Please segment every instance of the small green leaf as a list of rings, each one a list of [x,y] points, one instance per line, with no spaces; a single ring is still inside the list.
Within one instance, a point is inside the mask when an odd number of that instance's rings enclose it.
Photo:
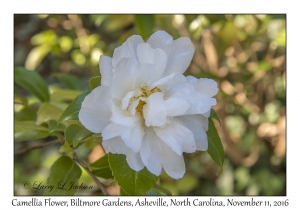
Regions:
[[[14,121],[14,138],[16,142],[26,141],[35,140],[41,139],[46,137],[49,135],[48,130],[48,129],[42,126],[36,125],[34,121]]]
[[[78,182],[82,172],[80,168],[70,157],[66,156],[63,156],[56,160],[50,169],[50,174],[47,180],[47,185],[49,186],[51,185],[55,187],[50,191],[51,190],[46,190],[44,194],[45,195],[49,196],[56,195],[74,195],[76,191],[76,187],[75,189],[70,186],[72,186],[71,182],[75,183]]]
[[[66,128],[65,133],[65,138],[69,145],[73,145],[75,147],[81,142],[82,142],[87,138],[93,134],[93,133],[89,131],[83,127],[79,125],[73,124]]]
[[[158,177],[149,172],[146,168],[145,168],[137,172],[130,168],[126,160],[126,159],[125,155],[116,154],[112,154],[110,153],[108,154],[110,167],[113,173],[113,175],[115,179],[118,183],[120,187],[124,190],[126,194],[131,195],[145,195],[149,189],[153,188],[152,187],[156,182],[158,178]]]
[[[150,14],[141,14],[137,15],[134,15],[135,20],[135,24],[137,27],[139,31],[139,34],[145,39],[149,38],[153,31],[154,26],[155,22],[154,15]]]
[[[70,145],[65,141],[65,143],[60,147],[59,152],[62,153],[73,154],[74,152]]]
[[[75,90],[84,90],[85,88],[83,83],[82,80],[75,76],[71,74],[59,73],[57,73],[53,75],[53,76],[57,77],[66,87]]]
[[[14,79],[16,83],[37,97],[40,101],[44,102],[45,101],[49,101],[49,94],[48,87],[46,83],[43,79],[37,72],[28,70],[23,67],[15,67],[14,72]]]
[[[58,89],[56,89],[56,91],[55,89],[51,95],[51,100],[54,101],[58,102],[65,101],[71,101],[73,100],[82,93],[82,91],[74,90]]]
[[[216,110],[211,109],[211,113],[210,116],[212,119],[216,119],[219,123],[220,126],[221,124],[221,122],[216,112],[214,111]]]
[[[89,80],[89,84],[92,90],[98,86],[100,85],[101,77],[99,76],[95,76],[97,77],[94,77]]]
[[[60,116],[62,114],[62,110],[55,106],[47,102],[44,102],[40,107],[37,113],[37,124],[39,125],[50,120],[57,120]]]
[[[60,117],[58,121],[58,123],[68,120],[78,120],[78,114],[81,107],[81,104],[84,99],[90,92],[91,91],[86,91],[84,92],[75,98],[65,110]]]
[[[65,126],[61,123],[62,124],[58,124],[56,120],[49,120],[48,123],[48,127],[49,133],[54,133],[52,132],[59,131],[64,132],[65,128]]]
[[[107,179],[113,178],[111,169],[110,169],[108,160],[108,156],[106,153],[106,155],[102,157],[96,161],[90,164],[89,167],[93,174],[97,176],[102,178]]]
[[[225,155],[224,152],[223,146],[217,131],[215,127],[214,123],[210,117],[209,119],[209,127],[207,132],[208,140],[208,148],[207,152],[216,163],[217,164],[221,167],[223,166],[224,158]]]

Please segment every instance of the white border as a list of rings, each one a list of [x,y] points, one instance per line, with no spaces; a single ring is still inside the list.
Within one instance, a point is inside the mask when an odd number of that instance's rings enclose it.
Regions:
[[[129,14],[136,13],[162,13],[166,14],[183,13],[257,13],[287,13],[287,126],[287,196],[283,197],[254,197],[255,200],[266,200],[273,201],[289,199],[289,208],[294,209],[298,208],[300,204],[299,194],[300,184],[298,177],[300,173],[298,158],[299,150],[299,125],[297,124],[299,103],[299,94],[297,84],[299,84],[299,37],[299,19],[298,4],[294,1],[263,0],[242,1],[238,0],[230,1],[193,1],[189,0],[179,1],[164,1],[159,0],[145,1],[120,0],[116,1],[70,1],[52,0],[47,2],[30,0],[24,1],[6,1],[1,3],[1,16],[0,20],[1,30],[0,36],[1,44],[1,60],[4,65],[1,65],[1,110],[1,157],[1,167],[0,192],[1,198],[0,205],[6,207],[12,207],[12,199],[28,200],[32,197],[13,197],[13,107],[13,14],[18,13],[125,13]],[[216,200],[225,200],[233,198],[235,200],[251,200],[251,197],[211,197]],[[52,197],[53,200],[68,200],[72,197]],[[104,198],[90,197],[80,197],[85,200],[95,200]],[[138,197],[128,197],[123,200],[130,200],[135,201]],[[261,207],[246,207],[249,209],[261,209]],[[210,197],[199,197],[199,199],[208,200]],[[32,207],[20,207],[23,209],[32,209]],[[149,200],[155,200],[157,197],[150,197]],[[92,207],[91,209],[97,209],[105,207]],[[183,200],[186,197],[176,197]],[[76,209],[82,209],[82,207],[73,207]],[[45,199],[45,197],[38,197],[38,199]],[[129,207],[122,207],[122,209],[129,209]],[[118,197],[112,197],[115,201]],[[198,207],[187,207],[190,208],[200,208]],[[169,196],[166,200],[171,200]],[[47,209],[52,207],[42,207]],[[197,197],[188,197],[194,199]]]

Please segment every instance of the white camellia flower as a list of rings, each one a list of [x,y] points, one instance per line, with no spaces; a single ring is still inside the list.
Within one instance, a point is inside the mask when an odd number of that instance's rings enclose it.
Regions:
[[[183,76],[191,61],[194,53],[194,47],[189,37],[182,37],[176,40],[164,31],[157,31],[145,43],[139,34],[130,37],[119,47],[114,50],[113,57],[101,56],[100,61],[101,85],[93,90],[83,101],[79,114],[79,120],[87,129],[95,133],[102,133],[104,149],[112,153],[124,154],[129,165],[133,170],[138,171],[145,167],[153,174],[160,175],[163,168],[169,176],[177,179],[182,178],[185,172],[185,166],[183,152],[192,153],[198,150],[205,151],[209,148],[206,131],[208,130],[208,119],[212,105],[216,105],[216,99],[212,97],[218,93],[217,83],[210,79],[198,79],[192,76]]]

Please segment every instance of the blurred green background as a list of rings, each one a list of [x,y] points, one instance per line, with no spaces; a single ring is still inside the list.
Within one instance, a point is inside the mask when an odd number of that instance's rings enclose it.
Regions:
[[[165,30],[176,39],[182,36],[190,37],[195,47],[195,53],[191,64],[185,74],[201,78],[212,78],[219,83],[219,92],[216,96],[218,103],[214,108],[221,119],[221,126],[215,122],[225,150],[225,159],[223,173],[217,176],[219,169],[206,152],[198,152],[191,154],[185,154],[186,174],[181,180],[173,180],[164,173],[159,180],[160,184],[171,191],[173,195],[286,195],[286,54],[286,15],[249,15],[229,15],[200,15],[196,14],[182,15],[164,15],[160,14],[150,15],[83,15],[43,14],[41,15],[14,15],[14,66],[22,66],[40,73],[49,85],[51,94],[56,96],[59,106],[64,107],[83,90],[89,89],[88,81],[92,76],[99,76],[98,58],[103,54],[111,57],[114,49],[119,46],[131,35],[140,34],[146,41],[152,33],[158,30]],[[42,191],[22,188],[23,181],[42,181],[45,185],[52,163],[60,156],[58,144],[34,151],[14,157],[14,169],[15,195],[43,195]],[[28,106],[15,104],[15,120],[36,120],[37,101],[15,83],[14,90],[15,95],[28,97]],[[92,162],[103,155],[102,147],[87,143],[78,153],[86,162]],[[76,195],[96,195],[100,192],[84,170],[80,182],[95,186],[92,190],[78,190]],[[25,147],[40,144],[44,140],[13,143],[16,152]],[[120,190],[115,182],[102,180],[108,186],[108,192],[117,196]],[[156,191],[150,191],[148,195],[157,195]],[[58,90],[67,91],[58,94]]]

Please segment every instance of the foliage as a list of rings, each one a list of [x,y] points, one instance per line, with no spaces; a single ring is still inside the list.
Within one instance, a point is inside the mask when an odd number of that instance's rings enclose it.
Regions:
[[[15,195],[97,195],[102,194],[82,165],[72,159],[74,152],[88,164],[85,165],[105,186],[111,194],[132,195],[140,194],[155,195],[169,194],[176,195],[286,195],[285,142],[285,108],[286,104],[285,81],[285,47],[286,41],[285,16],[265,15],[192,15],[60,15],[51,15],[15,15],[15,50],[14,123],[15,151],[48,143],[59,139],[61,146],[54,145],[26,152],[16,156],[14,161],[15,179]],[[207,153],[199,152],[192,154],[185,154],[186,175],[181,180],[173,180],[164,173],[158,178],[144,169],[139,172],[131,171],[122,155],[105,154],[101,146],[101,136],[93,134],[80,125],[78,118],[78,112],[85,97],[89,92],[100,84],[100,79],[98,63],[100,54],[111,56],[114,48],[118,46],[133,34],[140,34],[145,39],[155,31],[160,29],[165,30],[176,38],[180,36],[190,36],[196,49],[192,63],[186,73],[198,77],[212,78],[218,82],[220,91],[217,96],[218,103],[212,110],[208,128],[209,147]],[[40,180],[45,183],[57,185],[58,179],[72,181],[94,186],[92,191],[85,190],[57,191],[30,189],[24,191],[22,184],[26,181],[33,183]]]

